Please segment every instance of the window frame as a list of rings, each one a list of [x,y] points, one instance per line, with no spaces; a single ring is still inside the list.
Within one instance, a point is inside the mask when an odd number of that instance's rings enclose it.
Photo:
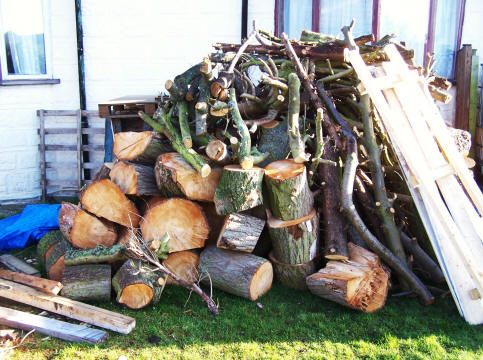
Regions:
[[[27,74],[9,74],[8,71],[6,53],[6,47],[1,15],[0,18],[0,82],[8,84],[10,82],[13,84],[21,84],[23,80],[24,82],[33,84],[40,83],[44,80],[53,80],[52,61],[51,34],[50,14],[51,12],[51,5],[50,0],[41,0],[43,23],[46,70],[46,74],[31,75]]]

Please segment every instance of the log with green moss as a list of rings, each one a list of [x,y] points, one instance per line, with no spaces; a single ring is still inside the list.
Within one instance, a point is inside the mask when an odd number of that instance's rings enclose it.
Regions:
[[[45,268],[48,278],[52,280],[61,281],[65,265],[64,261],[65,253],[69,250],[73,248],[68,241],[62,236],[56,244],[52,247],[50,251],[46,257],[45,264]]]
[[[42,237],[39,241],[37,245],[37,256],[40,264],[43,269],[45,268],[46,260],[49,256],[55,244],[61,241],[64,241],[65,239],[63,235],[60,231],[50,231]]]
[[[274,256],[273,252],[270,251],[269,258],[272,263],[274,271],[275,276],[285,287],[301,290],[307,290],[306,277],[316,272],[319,266],[319,262],[318,258],[312,260],[305,263],[295,264],[290,264],[284,263],[280,261]]]
[[[259,151],[264,152],[268,152],[269,154],[266,160],[258,164],[259,167],[265,167],[270,163],[274,161],[286,159],[290,151],[289,139],[287,135],[288,124],[286,120],[278,122],[278,125],[272,128],[261,128],[261,134],[260,139],[258,143],[258,147]]]
[[[108,247],[100,246],[100,245],[92,249],[72,249],[68,250],[65,254],[64,261],[66,266],[70,266],[86,264],[113,263],[117,261],[126,259],[124,252],[124,246],[119,245],[115,245]]]
[[[191,136],[190,131],[188,120],[188,109],[186,101],[179,101],[177,104],[178,109],[178,113],[179,125],[181,133],[181,138],[184,145],[187,149],[191,148],[193,144]]]
[[[305,153],[305,143],[300,133],[299,124],[300,102],[300,81],[296,73],[291,73],[288,78],[289,94],[288,117],[288,128],[287,130],[292,156],[295,162],[302,163],[309,160],[310,154]]]
[[[233,121],[240,135],[241,139],[238,155],[239,163],[243,169],[251,169],[253,166],[253,159],[250,153],[251,151],[251,140],[250,133],[245,123],[242,118],[237,104],[236,97],[235,89],[231,88],[229,93],[230,95],[230,99],[229,104],[232,108],[231,112]]]
[[[110,301],[111,289],[111,266],[106,264],[98,264],[96,265],[88,265],[66,266],[64,270],[62,282],[63,286],[61,293],[62,296],[79,301]]]

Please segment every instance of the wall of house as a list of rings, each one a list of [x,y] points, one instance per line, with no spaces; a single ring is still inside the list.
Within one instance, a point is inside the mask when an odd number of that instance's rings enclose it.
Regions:
[[[0,86],[0,202],[15,199],[27,199],[37,197],[41,194],[40,185],[39,153],[38,148],[39,138],[37,131],[39,124],[36,114],[36,109],[74,109],[79,108],[79,99],[77,69],[76,34],[74,1],[56,1],[50,8],[50,21],[53,62],[53,77],[61,80],[60,84],[50,85],[44,85]]]

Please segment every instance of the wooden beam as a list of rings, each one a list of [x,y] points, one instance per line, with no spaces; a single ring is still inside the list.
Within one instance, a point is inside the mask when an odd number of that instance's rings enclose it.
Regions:
[[[425,67],[427,64],[428,58],[425,54],[433,54],[434,50],[436,21],[438,0],[430,0],[429,18],[428,25],[428,32],[427,39],[425,44],[425,48],[424,65]]]
[[[284,30],[284,25],[283,27],[284,19],[284,0],[275,0],[274,21],[274,35],[278,37],[280,36],[280,35]]]
[[[479,93],[478,89],[479,75],[479,57],[476,50],[472,50],[472,54],[471,71],[470,78],[469,101],[468,128],[468,130],[471,134],[472,144],[469,155],[473,159],[475,156],[477,129],[477,124],[479,124]]]
[[[380,40],[380,25],[381,1],[379,0],[373,0],[372,17],[372,32],[375,38],[374,43]]]
[[[455,127],[459,129],[468,130],[469,128],[469,115],[470,93],[471,74],[472,52],[472,46],[468,44],[464,44],[462,49],[457,52],[456,71],[455,75],[457,88],[456,99],[456,108]]]
[[[22,260],[10,254],[5,254],[0,256],[0,263],[2,264],[9,269],[13,271],[22,273],[34,276],[40,276],[40,272]]]
[[[312,0],[312,31],[316,32],[320,32],[320,17],[321,5],[320,0]]]
[[[56,281],[45,279],[21,273],[7,270],[0,270],[0,278],[13,281],[19,283],[23,284],[54,295],[58,294],[62,288],[62,284]]]
[[[77,325],[37,315],[2,307],[0,307],[0,324],[15,328],[22,329],[28,331],[34,329],[39,333],[58,338],[64,340],[76,342],[85,342],[97,344],[104,342],[108,337],[108,333],[101,330],[92,328],[85,325]]]

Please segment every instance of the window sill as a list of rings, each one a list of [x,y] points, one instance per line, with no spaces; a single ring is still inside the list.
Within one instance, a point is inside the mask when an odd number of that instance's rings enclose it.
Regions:
[[[60,79],[19,79],[15,80],[0,80],[0,86],[4,86],[23,85],[39,85],[54,84],[58,84],[60,83]]]

